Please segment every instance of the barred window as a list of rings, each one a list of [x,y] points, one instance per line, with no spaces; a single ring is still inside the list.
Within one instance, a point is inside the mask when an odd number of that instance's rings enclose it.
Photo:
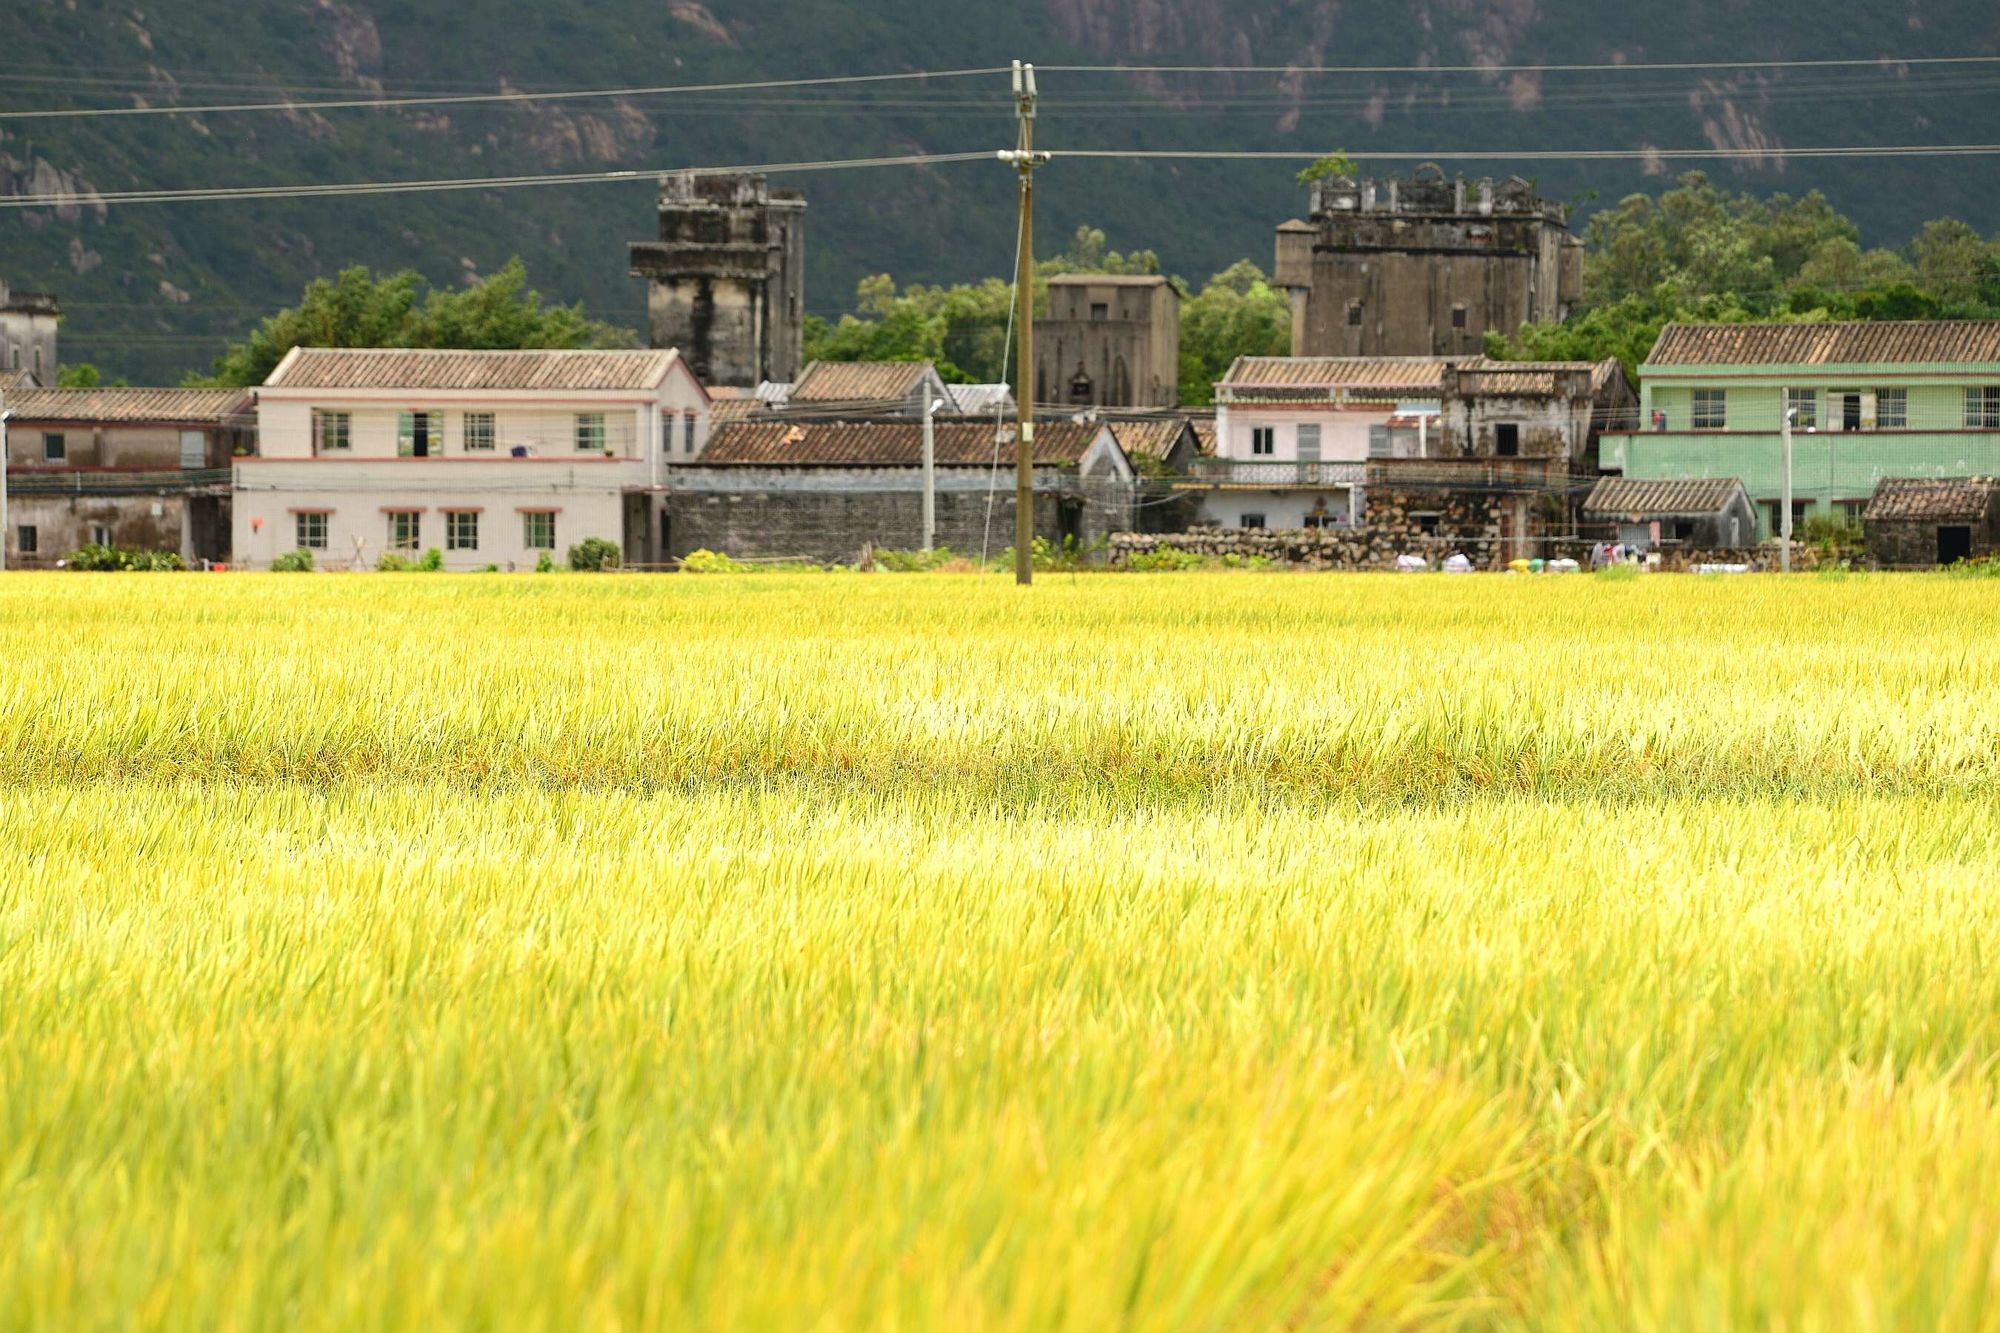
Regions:
[[[1908,427],[1908,391],[1904,387],[1876,390],[1876,426],[1880,429],[1903,429]]]
[[[1693,391],[1692,412],[1693,428],[1699,430],[1720,430],[1726,428],[1726,389],[1697,389]]]
[[[524,536],[523,543],[528,550],[553,550],[555,546],[555,526],[556,514],[544,511],[523,513]]]
[[[351,414],[343,412],[323,412],[316,414],[316,434],[319,453],[351,452]]]
[[[328,548],[328,515],[324,513],[301,513],[296,516],[296,546],[302,549],[323,550]]]
[[[388,514],[389,543],[390,549],[402,552],[413,552],[420,549],[420,515],[414,512],[402,511]]]
[[[1967,387],[1965,391],[1965,425],[1971,429],[2000,429],[2000,386]]]
[[[464,448],[470,452],[490,452],[496,448],[496,419],[493,413],[467,413],[464,418]]]
[[[579,452],[604,452],[606,441],[606,420],[604,414],[599,413],[577,414],[575,422],[575,447]]]
[[[478,546],[478,533],[479,513],[470,511],[448,511],[446,515],[447,531],[446,545],[448,550],[476,550]]]

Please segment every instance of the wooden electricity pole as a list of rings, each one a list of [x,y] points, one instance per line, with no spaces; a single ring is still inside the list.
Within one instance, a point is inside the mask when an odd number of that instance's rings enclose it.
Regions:
[[[1048,160],[1047,154],[1037,154],[1032,148],[1037,96],[1034,66],[1017,60],[1013,62],[1013,81],[1019,131],[1017,150],[1000,152],[1000,159],[1015,166],[1020,179],[1019,234],[1017,249],[1016,294],[1017,353],[1016,382],[1017,411],[1015,556],[1017,585],[1032,584],[1032,546],[1034,538],[1033,458],[1034,454],[1033,224],[1033,171]]]

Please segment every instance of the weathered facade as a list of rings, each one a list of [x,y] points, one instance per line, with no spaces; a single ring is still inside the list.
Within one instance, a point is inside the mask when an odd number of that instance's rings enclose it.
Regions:
[[[61,312],[57,298],[50,294],[15,291],[0,279],[0,373],[21,376],[18,387],[53,386],[57,371],[57,335]]]
[[[631,273],[648,281],[649,332],[652,347],[678,350],[703,385],[754,388],[765,381],[791,382],[803,361],[804,293],[804,199],[796,192],[772,189],[762,174],[719,175],[684,172],[663,177],[659,192],[659,239],[631,245]]]
[[[1878,321],[1811,324],[1668,325],[1640,370],[1641,398],[1637,429],[1607,434],[1602,443],[1603,469],[1642,479],[1741,478],[1758,510],[1760,537],[1774,536],[1780,526],[1783,485],[1781,422],[1787,409],[1793,413],[1793,497],[1795,529],[1814,514],[1861,519],[1881,481],[1898,478],[2000,476],[2000,321]]]
[[[6,539],[8,568],[48,568],[87,544],[178,554],[191,564],[227,562],[230,556],[230,468],[233,457],[254,448],[255,420],[249,393],[238,390],[100,389],[17,390],[7,393],[6,457],[9,498]]]
[[[1179,295],[1166,278],[1155,275],[1068,274],[1055,276],[1048,283],[1049,316],[1036,320],[1035,394],[1038,405],[1078,408],[1172,408],[1178,403]]]
[[[681,359],[672,351],[487,351],[299,348],[288,355],[258,393],[259,454],[235,461],[234,543],[237,563],[262,569],[278,556],[304,548],[322,567],[373,569],[386,552],[409,557],[437,548],[447,569],[531,568],[545,555],[560,563],[570,547],[592,537],[618,544],[628,565],[658,562],[661,479],[668,463],[698,458],[709,432],[709,399]]]
[[[1429,164],[1407,178],[1382,181],[1324,180],[1313,186],[1311,221],[1290,221],[1278,227],[1275,282],[1291,291],[1294,356],[1478,356],[1488,332],[1511,334],[1528,321],[1559,321],[1581,294],[1582,246],[1568,230],[1565,208],[1536,196],[1528,182],[1451,179]]]
[[[665,533],[670,558],[708,549],[739,559],[790,559],[852,564],[864,547],[912,549],[922,545],[922,424],[904,421],[732,422],[719,427],[698,462],[673,466],[666,476]],[[1096,424],[1045,422],[1037,426],[1034,477],[1036,533],[1054,543],[1069,539],[1085,545],[1133,525],[1136,490],[1134,470],[1110,428]],[[936,544],[964,555],[994,554],[1013,543],[1014,488],[1012,426],[997,434],[992,424],[951,420],[934,425]]]
[[[1663,547],[1671,550],[1742,551],[1756,546],[1756,515],[1743,484],[1735,478],[1664,481],[1605,476],[1596,483],[1583,506],[1584,520],[1603,529],[1600,536],[1643,551]]]
[[[1867,553],[1871,562],[1886,568],[1926,568],[2000,556],[2000,481],[1992,478],[1888,478],[1879,483],[1863,515]]]

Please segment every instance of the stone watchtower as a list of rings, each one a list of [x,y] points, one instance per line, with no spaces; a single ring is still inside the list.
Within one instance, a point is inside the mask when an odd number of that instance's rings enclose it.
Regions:
[[[631,245],[631,273],[649,282],[649,333],[653,348],[677,348],[704,385],[755,388],[761,381],[793,381],[802,366],[804,305],[804,199],[796,192],[770,189],[764,175],[706,175],[689,172],[662,177],[659,198],[659,239]]]
[[[1435,165],[1426,165],[1407,178],[1378,181],[1326,180],[1314,185],[1311,221],[1282,223],[1277,232],[1276,284],[1291,291],[1294,356],[1473,356],[1482,354],[1487,331],[1511,335],[1524,323],[1560,321],[1581,294],[1582,245],[1568,230],[1565,208],[1536,196],[1528,182],[1450,179]]]
[[[1036,320],[1035,401],[1044,406],[1124,408],[1171,408],[1178,404],[1179,295],[1166,278],[1155,275],[1068,274],[1048,280],[1048,317]]]

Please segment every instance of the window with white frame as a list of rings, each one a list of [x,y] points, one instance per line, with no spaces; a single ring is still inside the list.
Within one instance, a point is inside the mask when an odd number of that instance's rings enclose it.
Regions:
[[[315,412],[315,434],[318,453],[322,454],[351,452],[352,424],[351,414],[344,412]]]
[[[414,511],[393,511],[388,514],[388,545],[391,550],[402,552],[415,552],[421,548],[420,515]]]
[[[1876,409],[1875,424],[1878,429],[1905,429],[1908,425],[1908,392],[1906,388],[1889,388],[1876,390]]]
[[[1691,423],[1694,430],[1721,430],[1727,427],[1727,391],[1717,388],[1697,389],[1692,393]]]
[[[446,511],[446,548],[453,551],[474,550],[478,548],[479,512],[467,510]]]
[[[575,419],[575,449],[580,452],[603,452],[606,446],[606,419],[603,413],[579,413]]]
[[[696,451],[697,414],[691,410],[683,413],[683,445],[685,454],[692,456]]]
[[[523,544],[526,549],[552,551],[555,547],[555,528],[556,514],[552,511],[529,511],[523,513]]]
[[[114,543],[114,536],[112,528],[106,524],[91,524],[90,529],[90,540],[91,544],[102,547],[111,547]]]
[[[419,410],[403,412],[399,416],[398,451],[400,457],[427,457],[442,456],[444,452],[443,427],[444,414],[436,411]]]
[[[464,447],[467,452],[491,452],[496,448],[497,431],[495,413],[466,413],[463,421]]]
[[[295,515],[295,535],[297,548],[312,550],[323,550],[328,548],[329,515],[325,512],[302,512]]]
[[[2000,429],[2000,386],[1974,386],[1965,389],[1965,424],[1968,429]]]
[[[1272,456],[1275,452],[1275,430],[1272,426],[1253,427],[1251,434],[1251,452],[1253,456]]]
[[[1793,415],[1793,427],[1799,430],[1816,430],[1818,423],[1817,414],[1818,398],[1817,391],[1812,389],[1788,389],[1786,393],[1786,407]]]

